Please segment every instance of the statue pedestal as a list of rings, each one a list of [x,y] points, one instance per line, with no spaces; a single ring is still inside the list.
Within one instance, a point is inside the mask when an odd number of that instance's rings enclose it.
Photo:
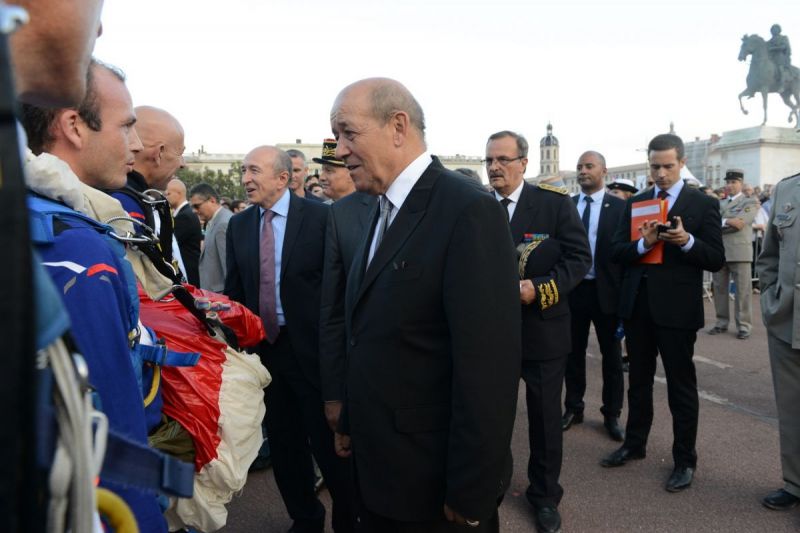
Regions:
[[[724,176],[726,170],[732,168],[743,169],[745,177],[745,182],[754,185],[774,184],[782,179],[800,172],[800,133],[793,128],[785,128],[770,126],[759,126],[749,128],[724,132],[717,142],[712,142],[708,148],[707,167],[721,170],[721,175]]]

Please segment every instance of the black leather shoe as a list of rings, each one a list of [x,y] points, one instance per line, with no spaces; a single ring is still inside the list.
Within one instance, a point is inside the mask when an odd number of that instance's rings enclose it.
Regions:
[[[545,507],[540,507],[535,510],[535,521],[536,531],[539,533],[560,533],[561,529],[561,517],[556,507],[544,506]]]
[[[630,460],[637,460],[646,458],[646,453],[644,450],[634,449],[622,446],[605,458],[600,463],[602,467],[617,467],[622,466]]]
[[[562,431],[566,431],[572,426],[583,422],[584,416],[582,412],[576,412],[567,410],[562,417],[561,425]]]
[[[692,480],[693,480],[694,468],[682,466],[684,467],[675,467],[664,488],[669,492],[679,492],[691,486]]]
[[[800,498],[789,493],[783,489],[779,489],[762,498],[762,504],[766,507],[773,510],[780,510],[780,511],[792,509],[800,503]]]
[[[744,340],[749,338],[751,334],[749,333],[751,332],[743,331],[739,331],[737,334],[737,339]]]
[[[611,439],[618,442],[624,442],[624,432],[620,426],[618,417],[609,417],[605,417],[604,425]]]
[[[710,329],[706,332],[710,335],[715,335],[727,332],[727,328],[724,329],[717,326],[715,326]]]

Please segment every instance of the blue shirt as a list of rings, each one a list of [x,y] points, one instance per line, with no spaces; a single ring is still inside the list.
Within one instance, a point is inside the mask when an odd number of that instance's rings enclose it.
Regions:
[[[270,209],[275,214],[271,221],[274,236],[275,256],[275,270],[276,312],[279,326],[285,326],[286,323],[283,311],[280,294],[280,287],[283,243],[285,235],[290,202],[290,194],[287,188],[284,193]],[[259,207],[260,216],[259,231],[259,239],[260,239],[263,226],[263,218],[266,210],[262,207]]]

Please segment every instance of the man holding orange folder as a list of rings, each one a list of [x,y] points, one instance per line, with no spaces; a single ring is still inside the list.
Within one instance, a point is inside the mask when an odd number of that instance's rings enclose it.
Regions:
[[[718,271],[725,261],[718,201],[684,184],[679,173],[686,161],[683,141],[674,134],[662,134],[652,139],[647,149],[654,186],[630,199],[612,244],[612,258],[624,266],[619,312],[624,321],[630,360],[628,402],[629,408],[625,441],[621,447],[600,462],[605,467],[623,466],[628,460],[645,458],[647,440],[653,418],[653,387],[657,355],[661,354],[666,375],[669,404],[673,420],[673,448],[674,469],[665,486],[668,492],[678,492],[691,486],[697,462],[695,447],[699,407],[696,373],[692,359],[697,332],[704,324],[702,281],[703,271]]]

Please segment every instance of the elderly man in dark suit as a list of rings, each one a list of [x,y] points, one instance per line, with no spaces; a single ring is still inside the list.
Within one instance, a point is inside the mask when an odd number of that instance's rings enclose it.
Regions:
[[[561,519],[557,507],[563,495],[559,480],[562,461],[561,392],[570,340],[570,316],[568,298],[570,292],[588,272],[591,265],[591,255],[586,235],[573,203],[563,188],[544,183],[534,186],[526,183],[523,178],[527,163],[528,143],[522,135],[509,131],[501,131],[490,136],[487,143],[485,163],[495,198],[503,206],[509,219],[513,243],[520,245],[540,243],[530,253],[539,254],[539,247],[551,247],[556,250],[554,260],[545,265],[537,272],[523,272],[520,283],[522,352],[522,377],[525,381],[528,412],[530,453],[528,465],[529,486],[525,495],[534,509],[536,529],[541,533],[560,531]]]
[[[333,500],[332,528],[338,533],[354,530],[354,520],[347,464],[334,454],[333,434],[326,423],[320,391],[320,381],[318,329],[325,232],[328,208],[322,204],[303,199],[289,193],[287,186],[293,163],[285,152],[270,146],[261,146],[248,153],[242,164],[242,183],[252,207],[232,217],[229,222],[227,236],[227,272],[224,293],[260,315],[268,338],[258,348],[262,361],[272,374],[272,382],[264,394],[267,405],[266,423],[275,478],[285,504],[294,524],[291,531],[322,533],[324,526],[325,509],[314,493],[314,474],[311,455],[312,451],[322,471]]]
[[[683,141],[674,134],[662,134],[652,139],[647,149],[654,186],[630,198],[613,242],[613,259],[624,266],[619,315],[624,319],[630,359],[628,403],[629,413],[624,444],[600,463],[607,467],[623,466],[630,459],[645,458],[647,441],[653,418],[653,387],[657,355],[661,354],[666,376],[669,404],[673,419],[674,438],[672,452],[675,467],[664,488],[670,492],[678,492],[691,486],[697,462],[696,443],[699,405],[695,367],[692,360],[697,330],[704,326],[702,271],[718,271],[724,262],[719,201],[686,185],[679,176],[686,160]],[[667,201],[672,230],[660,225],[658,220],[648,220],[636,228],[640,237],[631,240],[631,216],[633,203],[657,198]],[[658,241],[663,241],[663,260],[655,265],[641,262],[643,256],[651,251]]]
[[[423,111],[406,87],[391,79],[367,79],[348,86],[338,95],[331,112],[331,127],[338,142],[335,156],[345,161],[358,190],[380,197],[357,249],[347,281],[345,305],[348,350],[345,374],[344,406],[337,433],[337,453],[354,456],[361,525],[365,531],[461,531],[466,523],[480,531],[499,531],[497,504],[509,483],[511,471],[510,440],[514,420],[520,365],[519,291],[512,245],[504,213],[493,199],[448,170],[425,150]]]
[[[602,357],[602,374],[603,382],[601,411],[604,417],[604,425],[610,437],[617,441],[623,441],[623,432],[619,424],[624,394],[624,383],[620,340],[614,337],[618,321],[617,309],[621,275],[621,267],[611,261],[610,252],[611,241],[624,209],[625,201],[605,192],[605,179],[607,172],[605,158],[599,152],[589,151],[581,155],[577,164],[578,181],[582,191],[573,198],[589,240],[592,253],[592,267],[569,297],[571,316],[572,349],[568,357],[565,378],[566,393],[565,400],[565,412],[561,422],[563,430],[583,421],[584,409],[583,397],[586,389],[586,352],[590,327],[593,322]]]

